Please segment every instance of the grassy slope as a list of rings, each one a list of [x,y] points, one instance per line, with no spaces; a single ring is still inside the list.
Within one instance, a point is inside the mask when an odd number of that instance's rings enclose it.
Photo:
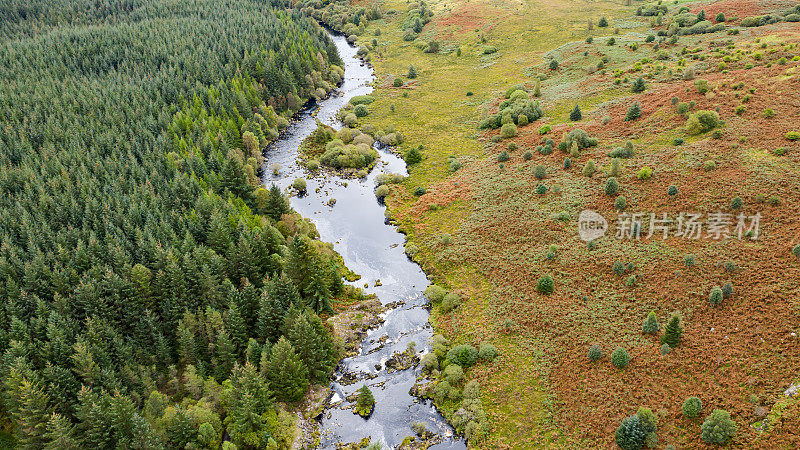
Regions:
[[[680,418],[680,404],[687,395],[703,396],[706,414],[713,408],[731,409],[740,426],[739,446],[761,442],[794,442],[784,429],[763,437],[747,425],[759,419],[759,406],[768,410],[798,371],[797,352],[785,342],[790,331],[797,331],[797,269],[788,252],[800,232],[792,220],[797,210],[797,151],[778,159],[768,151],[785,144],[781,135],[795,126],[798,108],[796,62],[783,67],[759,65],[749,73],[741,67],[758,48],[757,38],[787,57],[800,52],[783,44],[797,42],[797,26],[782,24],[746,31],[734,39],[744,58],[726,74],[713,70],[699,75],[719,87],[707,96],[698,95],[691,83],[657,76],[645,93],[633,97],[625,84],[615,87],[611,73],[617,68],[629,71],[636,60],[655,55],[648,46],[633,52],[621,46],[629,40],[643,40],[625,33],[646,31],[644,19],[631,17],[632,7],[609,2],[506,2],[444,1],[431,4],[437,14],[419,38],[443,40],[443,55],[428,55],[401,39],[400,23],[405,2],[385,2],[384,7],[401,13],[370,25],[381,28],[380,55],[373,59],[380,84],[367,122],[392,125],[405,134],[408,146],[424,145],[425,160],[412,170],[410,179],[389,200],[394,215],[420,249],[419,261],[438,280],[462,292],[469,300],[456,313],[432,316],[437,329],[458,341],[496,343],[503,355],[493,366],[474,369],[470,376],[481,381],[484,402],[494,430],[487,445],[512,447],[610,445],[619,420],[643,405],[662,412],[661,443],[699,445],[699,423]],[[736,194],[744,199],[747,213],[764,213],[764,239],[756,242],[657,240],[636,244],[605,239],[598,250],[590,253],[578,239],[574,217],[586,207],[614,216],[612,201],[600,193],[605,176],[581,177],[580,168],[592,157],[601,169],[611,163],[605,153],[628,138],[638,147],[637,157],[623,162],[622,189],[631,210],[649,212],[723,209]],[[521,130],[515,141],[520,147],[501,170],[491,157],[507,144],[493,145],[474,129],[477,120],[507,88],[545,70],[544,55],[554,55],[562,65],[542,86],[546,118]],[[570,172],[559,169],[564,155],[558,152],[523,162],[520,153],[537,145],[540,138],[534,131],[543,123],[554,124],[553,140],[569,129],[564,122],[575,101],[580,103],[585,114],[581,126],[600,138],[600,146],[581,155]],[[726,122],[721,139],[691,137],[684,146],[671,146],[683,123],[668,100],[675,95],[709,110],[718,107]],[[670,311],[680,310],[688,321],[684,346],[662,358],[657,339],[640,334],[641,321],[650,310],[656,310],[663,325]],[[607,355],[618,345],[626,347],[634,358],[629,368],[619,372],[606,361],[594,366],[585,361],[585,349],[594,341],[602,344]],[[593,29],[594,45],[585,44],[587,19],[604,15],[622,31],[614,48],[603,45],[611,29]],[[705,301],[709,288],[729,280],[737,287],[736,297],[722,308],[712,310]],[[665,66],[679,71],[679,48],[701,46],[709,56],[709,41],[727,37],[719,35],[682,37]],[[532,170],[537,163],[548,166],[547,186],[560,185],[561,195],[535,196]],[[635,262],[640,285],[630,288],[609,270],[615,260]],[[732,111],[744,95],[729,86],[746,79],[756,92],[741,118]],[[546,271],[557,280],[556,293],[548,298],[532,293],[536,278]],[[405,73],[412,62],[421,74],[406,89],[391,88],[391,79]],[[634,124],[620,120],[635,97],[643,104],[645,116]],[[610,58],[609,75],[589,74],[584,67],[597,64],[601,53]],[[754,202],[756,193],[781,195],[784,207],[776,208]],[[466,167],[452,176],[447,173],[447,156],[456,154]],[[656,176],[645,183],[633,176],[645,164],[656,168]],[[715,159],[721,169],[708,173],[697,170],[705,159]],[[543,260],[549,243],[560,246],[557,261]],[[680,187],[681,194],[671,203],[664,193],[671,183]],[[780,112],[774,121],[766,122],[759,115],[768,106]],[[695,253],[699,265],[687,269],[681,262],[686,253]],[[565,225],[550,218],[563,210],[573,219]],[[719,268],[722,261],[733,261],[741,268],[731,273]],[[481,37],[500,51],[483,56]],[[418,199],[410,193],[421,184],[429,193]],[[444,233],[452,235],[452,243],[443,247],[437,238]],[[613,118],[606,126],[599,122],[604,115]],[[458,44],[463,56],[450,51]]]

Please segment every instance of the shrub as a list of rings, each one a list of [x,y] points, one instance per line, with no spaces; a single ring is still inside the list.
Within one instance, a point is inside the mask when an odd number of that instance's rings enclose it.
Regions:
[[[449,166],[449,170],[450,172],[454,172],[458,171],[462,167],[460,162],[456,160],[454,160],[450,162]]]
[[[479,357],[479,350],[472,346],[467,344],[462,344],[452,347],[448,352],[446,358],[452,364],[457,364],[466,369],[476,363]]]
[[[670,197],[674,197],[678,194],[678,190],[677,186],[673,185],[672,185],[668,187],[667,193]]]
[[[460,365],[450,363],[444,370],[443,374],[445,379],[451,386],[459,384],[464,378],[464,374],[463,369]]]
[[[483,54],[487,54],[485,55],[496,53],[498,50],[498,48],[494,46],[490,45],[486,45],[488,46],[484,46],[482,50]]]
[[[501,129],[500,134],[503,138],[511,138],[516,136],[517,134],[517,127],[515,124],[511,123],[507,123],[503,125],[502,125]]]
[[[672,348],[676,348],[680,343],[683,332],[683,327],[681,318],[679,314],[674,313],[671,317],[665,330],[665,333],[661,340],[662,344],[668,344]]]
[[[498,154],[497,159],[498,162],[504,162],[509,160],[510,158],[510,156],[508,152],[504,150]]]
[[[356,412],[360,415],[365,417],[370,415],[371,412],[375,403],[375,400],[373,395],[369,388],[365,385],[359,389],[357,398],[356,407]]]
[[[526,161],[528,161],[532,159],[533,157],[533,155],[531,151],[526,151],[523,155],[523,159]]]
[[[701,95],[706,94],[709,90],[709,85],[707,80],[699,79],[698,79],[694,81],[694,84],[697,90]]]
[[[576,104],[574,108],[571,112],[568,118],[572,121],[580,121],[582,118],[582,114],[578,104]]]
[[[425,194],[426,193],[426,189],[424,187],[420,186],[417,186],[414,191],[414,195],[419,196],[421,196]]]
[[[711,171],[715,170],[717,166],[715,161],[712,160],[708,160],[703,163],[703,169],[706,171]]]
[[[800,244],[797,244],[792,250],[792,254],[793,252],[794,256],[800,258]]]
[[[644,80],[642,77],[640,77],[632,84],[631,89],[633,93],[640,93],[644,91],[645,91],[646,87]]]
[[[476,399],[480,397],[480,383],[476,380],[470,380],[465,386],[463,390],[463,397],[466,399]]]
[[[591,158],[590,160],[588,160],[583,169],[582,174],[587,177],[591,177],[596,171],[596,167],[594,162]]]
[[[576,145],[577,145],[578,150],[596,146],[598,142],[597,138],[591,137],[583,130],[579,128],[576,128],[569,133],[567,139],[559,145],[559,149],[561,149],[561,144],[564,144],[562,151],[566,151]]]
[[[742,207],[743,203],[742,199],[740,197],[736,197],[734,198],[733,198],[730,205],[732,209],[738,209]]]
[[[534,170],[534,176],[538,179],[544,179],[546,176],[546,167],[542,165],[537,165]]]
[[[709,131],[720,125],[720,120],[719,115],[716,111],[704,110],[700,110],[690,115],[686,123],[686,130],[689,135],[696,135]]]
[[[615,200],[614,205],[615,209],[619,211],[622,211],[626,209],[627,205],[626,197],[624,196],[618,196]]]
[[[624,368],[628,365],[631,358],[628,352],[623,347],[619,347],[615,349],[611,356],[611,360],[615,367],[620,369]]]
[[[407,151],[404,158],[405,162],[409,165],[413,165],[418,163],[422,161],[422,154],[417,148],[413,147]]]
[[[715,21],[719,23],[725,22],[725,16],[723,12],[719,12],[716,16]]]
[[[482,343],[479,347],[479,354],[478,356],[481,361],[490,362],[494,360],[498,356],[498,352],[495,346],[491,344],[487,343]]]
[[[298,192],[305,192],[307,187],[306,182],[304,179],[300,178],[296,178],[292,183],[292,187]]]
[[[412,63],[409,67],[407,75],[407,78],[411,79],[415,79],[418,75],[417,70],[413,64]]]
[[[800,132],[796,131],[790,131],[786,133],[786,139],[793,141],[800,139]]]
[[[546,295],[552,293],[554,290],[554,282],[552,278],[548,275],[544,275],[539,278],[536,288],[538,292]]]
[[[539,184],[536,189],[536,193],[539,195],[542,195],[546,194],[547,191],[547,187],[543,184]]]
[[[366,95],[363,95],[359,96],[355,96],[350,99],[349,103],[355,106],[357,105],[364,104],[364,105],[372,103],[376,99],[372,96]]]
[[[447,292],[445,289],[440,286],[436,285],[430,285],[425,289],[424,294],[429,301],[434,303],[442,301]]]
[[[676,109],[679,114],[684,115],[690,110],[690,106],[689,103],[683,102],[677,104]]]
[[[358,117],[364,117],[368,115],[369,111],[367,107],[363,104],[360,104],[355,106],[354,110],[354,114]]]
[[[598,22],[598,27],[602,27],[600,28],[606,27],[608,26],[608,22],[606,18],[604,16],[600,18]]]
[[[677,138],[673,139],[673,145],[679,146],[684,144],[684,142],[685,142],[683,138]]]
[[[557,60],[554,59],[549,62],[549,69],[551,70],[555,70],[557,69],[559,64]]]
[[[711,289],[711,291],[709,295],[709,302],[713,305],[711,306],[716,306],[722,302],[723,298],[723,293],[720,287],[716,286]]]
[[[444,296],[440,309],[442,312],[447,313],[459,307],[461,303],[461,297],[457,293],[451,292]]]
[[[662,355],[664,355],[668,354],[671,350],[672,348],[666,343],[661,346],[661,351]]]
[[[618,275],[620,276],[624,274],[625,272],[625,265],[622,261],[617,261],[613,263],[612,268],[613,272]]]
[[[641,180],[646,180],[651,178],[653,173],[653,171],[650,167],[646,166],[645,166],[637,172],[637,178]]]
[[[649,334],[653,334],[657,333],[659,329],[659,325],[657,320],[657,316],[655,312],[651,311],[648,315],[643,324],[642,328],[643,332]]]
[[[607,46],[614,46],[616,42],[615,38],[614,37],[610,37],[607,41]]]
[[[549,125],[544,125],[538,129],[538,133],[541,135],[543,135],[550,131],[551,130],[551,126]]]
[[[590,361],[594,362],[600,360],[602,357],[602,349],[599,345],[595,344],[589,348],[587,356]]]
[[[563,162],[562,166],[565,170],[570,168],[572,164],[571,160],[567,157],[566,157]]]
[[[393,86],[396,87],[402,87],[404,83],[402,79],[400,77],[396,77],[393,81]]]
[[[641,117],[642,113],[641,108],[638,101],[635,101],[629,108],[625,116],[625,121],[632,121],[637,119]]]
[[[773,118],[775,115],[774,109],[768,108],[764,110],[763,114],[764,118],[769,119]]]
[[[635,149],[631,141],[627,141],[623,147],[617,147],[612,151],[608,153],[608,156],[615,158],[628,158],[632,157],[635,153]]]
[[[612,177],[608,179],[607,179],[604,190],[606,194],[607,195],[612,196],[616,194],[618,192],[619,188],[619,184],[616,178]]]
[[[682,411],[684,416],[690,418],[694,418],[698,416],[702,409],[702,404],[701,400],[697,397],[688,397],[683,403],[682,407]]]
[[[724,445],[734,437],[738,430],[736,423],[732,420],[729,413],[723,410],[715,410],[707,417],[705,422],[701,425],[701,438],[708,443]]]
[[[615,440],[618,446],[624,450],[640,450],[644,444],[647,434],[642,427],[640,419],[637,415],[633,415],[624,419],[618,428],[615,433]]]

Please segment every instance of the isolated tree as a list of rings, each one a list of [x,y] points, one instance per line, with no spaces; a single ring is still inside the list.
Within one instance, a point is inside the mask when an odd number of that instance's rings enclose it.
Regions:
[[[625,117],[625,121],[632,121],[637,119],[641,117],[642,113],[641,108],[637,100],[629,108]]]
[[[679,346],[683,332],[683,326],[681,322],[681,317],[677,314],[673,314],[670,319],[665,329],[665,333],[661,340],[662,344],[668,344],[672,348]]]
[[[373,408],[375,404],[375,400],[373,395],[370,389],[365,385],[359,389],[357,398],[356,407],[356,412],[360,415],[366,417],[371,413]]]
[[[600,18],[598,22],[598,27],[599,27],[603,28],[608,26],[608,22],[606,18],[604,16]]]
[[[646,87],[645,83],[642,77],[638,77],[632,84],[631,89],[633,93],[640,93],[645,91]]]
[[[417,76],[418,75],[417,70],[413,64],[412,63],[409,67],[407,75],[407,78],[411,79],[415,79]]]
[[[625,418],[615,432],[615,440],[618,446],[625,450],[640,450],[644,444],[645,440],[647,434],[643,428],[640,419],[636,414]]]
[[[655,311],[651,311],[648,315],[643,324],[643,332],[649,334],[653,334],[657,333],[659,329],[659,325],[657,320],[657,316]]]
[[[548,275],[543,275],[545,276],[540,277],[537,283],[537,291],[543,294],[549,294],[553,292],[554,288],[554,282],[552,278]]]
[[[582,114],[578,104],[576,104],[574,108],[571,112],[568,118],[572,121],[580,121],[582,118]]]
[[[702,403],[699,397],[688,397],[684,402],[682,406],[682,412],[684,416],[689,418],[693,418],[697,417],[702,409]]]
[[[709,301],[712,306],[717,306],[722,302],[723,298],[723,290],[718,286],[716,286],[711,289],[709,296]]]

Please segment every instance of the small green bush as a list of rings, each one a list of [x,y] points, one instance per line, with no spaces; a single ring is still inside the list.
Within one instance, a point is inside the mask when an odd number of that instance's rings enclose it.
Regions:
[[[535,178],[540,179],[540,180],[545,178],[546,176],[546,167],[542,165],[537,165],[534,170],[534,174]]]
[[[596,345],[593,345],[589,348],[587,356],[590,361],[594,362],[600,360],[602,357],[602,349],[599,345],[595,344]]]
[[[597,170],[595,165],[594,160],[590,159],[591,160],[588,160],[583,169],[582,174],[587,177],[591,177],[596,171]]]
[[[628,365],[631,358],[628,351],[621,347],[617,347],[614,351],[611,356],[611,360],[615,367],[620,369],[624,368]]]
[[[644,80],[641,76],[634,81],[634,82],[631,87],[631,91],[634,93],[640,93],[645,91],[646,87]]]
[[[415,79],[418,75],[417,70],[413,64],[412,63],[409,67],[407,75],[407,78],[411,79]]]
[[[724,445],[734,437],[738,430],[737,424],[731,418],[729,412],[722,410],[715,410],[707,417],[705,422],[701,425],[701,438],[705,441],[712,444]]]
[[[482,343],[479,347],[479,360],[486,362],[490,362],[494,360],[498,356],[498,352],[495,346],[491,344],[487,343]]]
[[[543,184],[539,184],[536,189],[536,193],[539,195],[542,195],[546,194],[547,191],[547,187]]]
[[[740,197],[736,197],[731,200],[731,209],[738,209],[742,207],[743,203],[742,199]]]
[[[511,158],[510,157],[509,153],[505,150],[504,150],[498,154],[497,159],[498,162],[504,162],[509,160]]]
[[[678,194],[678,190],[677,186],[673,185],[672,185],[668,187],[667,193],[670,197],[674,197]]]
[[[566,157],[563,162],[562,166],[565,170],[570,168],[572,164],[572,161],[567,157]]]
[[[400,77],[396,77],[393,81],[393,86],[396,87],[402,87],[404,83],[402,79]]]
[[[518,131],[516,125],[512,123],[507,123],[503,125],[502,125],[501,129],[500,134],[503,138],[511,138],[516,136]]]
[[[544,125],[538,129],[538,133],[541,135],[543,135],[547,133],[551,130],[551,126],[549,125]]]
[[[653,171],[650,167],[646,166],[645,166],[637,172],[637,178],[641,180],[647,180],[651,178],[653,173]]]
[[[711,289],[709,296],[709,301],[712,306],[717,306],[722,302],[723,298],[723,292],[719,286],[716,286]]]
[[[690,115],[686,123],[686,132],[691,135],[696,135],[707,132],[719,126],[720,122],[719,114],[715,111],[705,110],[700,110]]]
[[[729,298],[732,296],[733,292],[733,287],[731,282],[727,282],[722,286],[721,291],[722,289],[723,298]]]
[[[477,362],[479,357],[479,350],[472,346],[467,344],[462,344],[452,347],[448,352],[446,358],[452,364],[457,364],[464,368],[468,368]]]
[[[440,286],[436,285],[430,285],[425,289],[424,294],[429,301],[433,303],[437,303],[443,300],[444,296],[448,293],[445,289]]]
[[[523,155],[523,159],[526,161],[528,161],[532,159],[533,157],[533,155],[531,151],[526,151]]]
[[[701,400],[697,397],[689,397],[683,402],[682,409],[683,415],[688,418],[693,418],[697,417],[700,413],[702,409],[702,404]]]
[[[550,275],[544,275],[539,278],[537,284],[537,288],[536,288],[538,292],[546,295],[552,293],[554,290],[554,282]]]
[[[638,101],[635,101],[629,108],[627,112],[624,121],[632,121],[637,119],[641,117],[642,113],[641,108]]]
[[[607,195],[612,196],[616,194],[619,190],[619,184],[616,178],[612,177],[608,179],[607,179],[604,190],[606,194]]]
[[[426,193],[426,189],[424,187],[420,186],[417,186],[414,191],[414,195],[419,196],[421,196],[425,194]]]
[[[306,191],[307,185],[305,180],[301,178],[297,178],[292,182],[292,187],[298,192],[302,193]]]
[[[627,205],[626,197],[624,196],[619,196],[615,199],[614,206],[617,211],[623,211],[626,209]]]
[[[621,424],[615,432],[615,441],[619,447],[625,450],[640,450],[644,445],[646,440],[647,434],[643,428],[640,419],[637,415],[633,415],[624,419]]]
[[[418,163],[422,161],[422,154],[417,148],[413,147],[407,151],[404,158],[405,162],[409,165],[413,165]]]
[[[354,111],[355,115],[360,118],[366,116],[370,113],[368,109],[364,104],[360,104],[355,106]]]
[[[796,131],[789,131],[788,133],[787,131],[786,137],[788,140],[793,141],[800,139],[800,132]]]
[[[549,69],[551,70],[555,70],[557,69],[559,64],[557,60],[554,59],[549,62]]]
[[[800,244],[797,244],[792,250],[792,254],[793,252],[794,256],[800,258]]]

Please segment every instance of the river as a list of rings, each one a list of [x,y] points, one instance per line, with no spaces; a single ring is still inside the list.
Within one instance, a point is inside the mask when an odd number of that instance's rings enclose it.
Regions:
[[[383,305],[398,302],[405,303],[384,313],[385,323],[367,334],[358,355],[342,360],[331,386],[334,393],[333,402],[344,399],[366,383],[372,391],[376,401],[374,413],[366,420],[336,403],[323,414],[321,440],[322,448],[335,448],[337,443],[350,443],[369,437],[386,447],[395,448],[408,436],[414,436],[410,424],[420,422],[444,439],[432,449],[466,449],[463,440],[453,436],[453,430],[437,412],[430,402],[420,402],[408,393],[420,371],[415,368],[389,373],[383,364],[394,353],[405,351],[410,342],[415,342],[418,353],[428,351],[427,342],[432,335],[422,291],[429,285],[426,275],[404,254],[404,236],[385,223],[384,208],[374,196],[375,178],[383,172],[407,174],[404,161],[386,150],[379,149],[380,160],[369,176],[361,180],[348,180],[328,175],[313,176],[296,162],[300,144],[316,127],[316,119],[337,129],[342,126],[335,118],[336,113],[354,96],[372,93],[373,70],[356,58],[356,49],[348,44],[343,36],[331,35],[345,66],[343,83],[331,97],[300,113],[279,138],[270,145],[266,154],[266,168],[276,163],[281,166],[278,176],[265,169],[264,182],[269,186],[272,182],[285,189],[297,177],[307,180],[307,196],[290,198],[292,207],[302,215],[314,222],[323,241],[332,242],[348,267],[362,276],[357,285],[370,284],[364,292],[376,294]],[[360,381],[347,385],[339,383],[345,374],[354,375]],[[327,206],[330,199],[336,199],[334,207]],[[377,279],[381,281],[381,286],[374,286]]]

